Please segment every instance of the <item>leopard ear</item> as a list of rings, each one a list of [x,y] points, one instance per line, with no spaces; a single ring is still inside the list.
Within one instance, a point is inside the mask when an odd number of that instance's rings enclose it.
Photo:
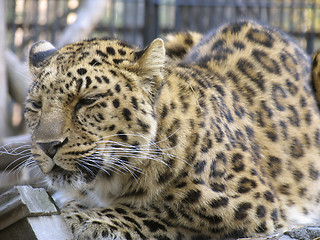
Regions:
[[[162,70],[165,64],[165,49],[163,39],[157,38],[146,48],[143,50],[135,53],[136,61],[136,65],[135,63],[134,69],[138,76],[142,78],[142,85],[154,85],[158,80],[163,78],[162,75]]]
[[[39,67],[44,64],[42,63],[57,50],[50,42],[44,40],[40,40],[32,45],[30,50],[29,53],[29,65],[31,69]]]

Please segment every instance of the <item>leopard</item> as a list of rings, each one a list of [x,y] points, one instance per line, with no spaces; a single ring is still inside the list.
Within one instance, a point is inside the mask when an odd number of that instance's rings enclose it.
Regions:
[[[47,185],[56,192],[52,194],[75,239],[155,239],[162,240],[185,239],[226,239],[244,237],[259,237],[279,232],[292,226],[314,224],[320,219],[320,185],[319,181],[320,159],[320,117],[311,77],[311,59],[292,38],[281,30],[250,20],[242,20],[223,25],[204,35],[190,32],[172,34],[164,40],[156,38],[144,49],[117,39],[107,38],[91,39],[72,43],[57,49],[49,41],[41,40],[33,44],[29,54],[29,67],[33,78],[26,101],[25,116],[32,138],[32,148],[33,160],[44,174]]]

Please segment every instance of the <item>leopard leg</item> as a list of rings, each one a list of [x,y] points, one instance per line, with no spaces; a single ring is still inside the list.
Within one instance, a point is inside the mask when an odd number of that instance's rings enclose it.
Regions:
[[[126,204],[120,204],[111,208],[102,208],[88,209],[76,203],[69,203],[69,204],[62,212],[62,213],[70,227],[75,239],[81,240],[86,239],[115,239],[119,240],[142,239],[164,239],[168,240],[172,239],[212,239],[204,234],[173,226],[168,222],[161,218],[159,209],[155,207],[148,208],[136,208]]]

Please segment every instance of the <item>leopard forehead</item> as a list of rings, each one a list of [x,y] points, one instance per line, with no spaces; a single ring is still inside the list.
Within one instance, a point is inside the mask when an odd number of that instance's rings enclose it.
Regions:
[[[61,89],[65,88],[70,91],[71,94],[79,93],[83,84],[84,84],[86,89],[96,89],[103,83],[110,83],[110,79],[118,76],[119,69],[123,69],[123,62],[131,63],[137,58],[137,53],[134,48],[118,40],[89,40],[68,45],[58,50],[51,56],[43,62],[41,66],[37,68],[32,66],[31,70],[35,77],[35,78],[30,91],[30,95],[41,90],[42,94],[47,92],[42,90],[46,90],[53,89],[55,94],[60,92],[64,94]]]

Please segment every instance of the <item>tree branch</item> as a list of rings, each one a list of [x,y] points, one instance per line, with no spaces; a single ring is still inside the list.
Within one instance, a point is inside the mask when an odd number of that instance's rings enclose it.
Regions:
[[[64,32],[57,44],[57,47],[60,47],[71,42],[77,41],[88,37],[89,35],[101,19],[102,18],[108,3],[108,1],[104,0],[96,0],[94,1],[90,0],[86,0],[83,4],[79,9],[77,13],[77,20],[72,24],[67,27]]]
[[[5,52],[6,66],[9,82],[9,92],[12,98],[19,103],[23,105],[26,97],[29,86],[31,82],[31,77],[28,70],[27,65],[21,62],[17,56],[10,50],[6,50]]]

